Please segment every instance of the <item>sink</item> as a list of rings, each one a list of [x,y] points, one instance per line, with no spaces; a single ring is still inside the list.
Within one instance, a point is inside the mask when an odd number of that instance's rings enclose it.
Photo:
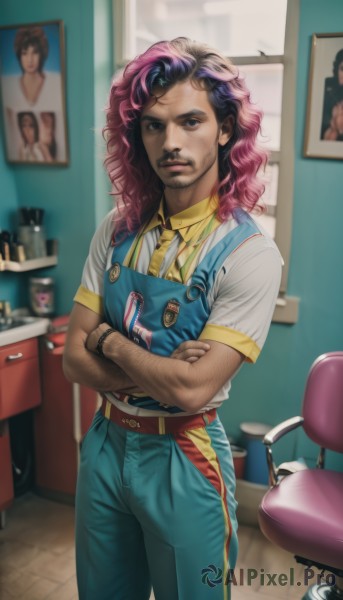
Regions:
[[[45,334],[48,330],[50,322],[48,318],[35,317],[31,316],[23,316],[21,315],[12,317],[0,318],[0,347],[34,337]]]
[[[0,318],[0,332],[4,331],[25,325],[35,323],[36,319],[35,317],[29,316],[22,316],[24,317],[19,317],[11,318],[13,317]]]

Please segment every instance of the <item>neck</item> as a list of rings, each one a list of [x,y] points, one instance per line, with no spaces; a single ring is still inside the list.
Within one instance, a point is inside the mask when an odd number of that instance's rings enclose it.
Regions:
[[[193,189],[174,189],[166,188],[164,192],[164,196],[166,211],[168,216],[172,216],[200,202],[205,198],[209,196],[213,195],[214,190],[214,186],[212,186],[211,189],[198,190],[195,194]]]

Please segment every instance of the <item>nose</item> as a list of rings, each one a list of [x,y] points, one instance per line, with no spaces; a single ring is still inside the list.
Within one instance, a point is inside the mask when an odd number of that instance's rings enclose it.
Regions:
[[[180,152],[182,146],[180,132],[178,127],[174,124],[168,124],[165,129],[165,134],[163,144],[163,150],[165,153],[176,152]]]

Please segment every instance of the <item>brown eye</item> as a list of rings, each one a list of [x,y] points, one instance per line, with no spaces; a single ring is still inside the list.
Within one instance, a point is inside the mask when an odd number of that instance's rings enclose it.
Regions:
[[[161,128],[162,130],[162,124],[159,122],[149,122],[146,126],[146,130],[150,132],[152,132],[159,131]]]
[[[185,121],[184,125],[189,127],[192,128],[196,127],[200,122],[199,120],[192,118],[191,118],[186,121]]]

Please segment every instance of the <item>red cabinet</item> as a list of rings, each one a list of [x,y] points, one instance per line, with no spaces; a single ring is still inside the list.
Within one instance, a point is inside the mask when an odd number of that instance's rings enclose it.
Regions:
[[[14,495],[12,469],[11,455],[9,431],[7,421],[0,422],[0,512],[6,510],[13,500]],[[2,523],[3,516],[1,519],[0,528]]]
[[[65,334],[35,338],[0,347],[0,520],[3,512],[10,504],[14,496],[13,489],[12,464],[7,419],[33,408],[35,459],[35,484],[38,492],[62,500],[74,499],[79,457],[79,449],[81,438],[89,427],[98,404],[98,398],[95,391],[83,386],[73,385],[64,378],[62,367],[62,357]]]
[[[0,347],[0,513],[2,513],[1,522],[3,518],[3,512],[11,503],[14,497],[10,441],[7,418],[38,406],[41,402],[40,378],[39,371],[38,346],[37,338],[34,338]]]
[[[83,386],[74,385],[67,381],[62,371],[62,358],[63,346],[49,347],[49,340],[43,338],[41,342],[42,346],[41,357],[42,403],[34,413],[36,488],[41,494],[59,500],[72,501],[75,493],[79,453],[79,445],[81,438],[88,428],[93,418],[97,406],[98,400],[96,392]],[[59,342],[64,342],[63,335]]]
[[[0,347],[0,421],[19,413],[38,406],[41,402],[38,350],[38,343],[36,337],[12,344]]]

